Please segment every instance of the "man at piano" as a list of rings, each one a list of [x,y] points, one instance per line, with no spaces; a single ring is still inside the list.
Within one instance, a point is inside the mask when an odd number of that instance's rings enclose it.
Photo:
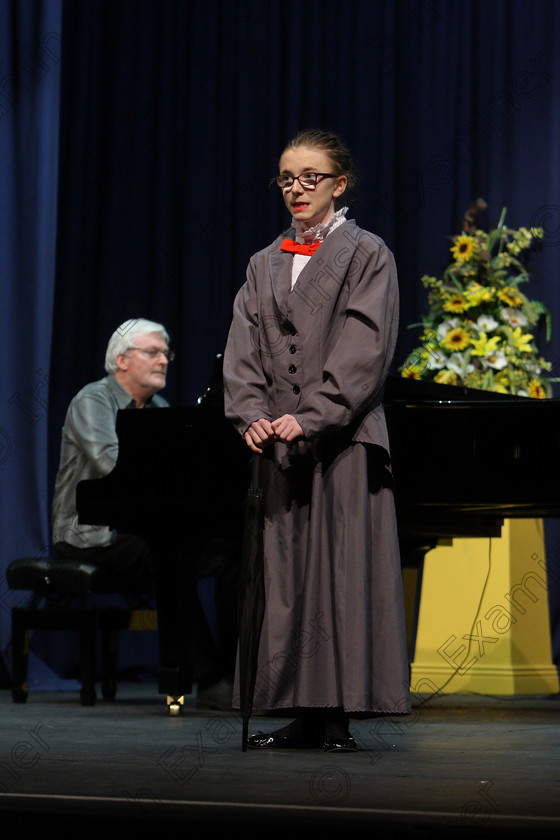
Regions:
[[[133,583],[135,590],[154,596],[152,554],[145,540],[136,534],[120,533],[106,526],[79,523],[76,507],[76,487],[81,480],[99,479],[111,472],[116,465],[118,454],[118,439],[116,431],[117,411],[124,409],[149,410],[168,407],[170,403],[157,393],[165,387],[168,365],[175,355],[169,348],[169,334],[163,325],[146,319],[128,319],[117,328],[108,342],[105,359],[106,377],[84,386],[70,402],[63,427],[59,467],[56,477],[52,509],[53,539],[54,549],[59,558],[85,559],[110,570],[117,584],[122,583],[124,588]],[[222,658],[214,642],[200,603],[196,601],[198,612],[195,623],[194,657],[198,687],[197,703],[200,708],[231,709],[231,684],[225,679]]]
[[[109,340],[105,358],[107,376],[82,388],[71,401],[63,424],[59,468],[56,476],[52,510],[54,550],[62,558],[82,558],[108,568],[125,582],[132,579],[146,583],[148,593],[152,591],[150,552],[145,542],[136,535],[118,533],[106,526],[79,524],[76,508],[76,487],[81,480],[101,478],[113,470],[118,457],[118,440],[116,432],[116,418],[118,409],[149,409],[167,407],[169,403],[157,393],[165,386],[168,365],[173,356],[169,348],[169,336],[163,325],[144,319],[130,319],[119,326]]]

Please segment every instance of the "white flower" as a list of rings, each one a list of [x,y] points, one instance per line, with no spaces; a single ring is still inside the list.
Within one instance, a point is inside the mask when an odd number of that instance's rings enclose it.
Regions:
[[[490,367],[497,370],[501,370],[508,365],[508,361],[503,351],[497,351],[492,354],[486,357],[482,360],[483,365]]]
[[[483,332],[488,333],[496,329],[499,325],[497,321],[490,315],[480,315],[475,324],[475,325],[479,332]]]
[[[524,361],[524,366],[525,370],[535,375],[541,375],[541,367],[538,362],[534,359],[528,359]]]
[[[505,321],[513,327],[524,326],[528,324],[528,319],[521,310],[511,307],[502,308],[501,314],[504,321]]]
[[[442,351],[435,349],[430,349],[428,356],[427,368],[430,370],[438,370],[442,369],[445,365],[446,359],[446,355]]]
[[[462,377],[474,370],[474,365],[466,362],[466,357],[460,353],[452,353],[447,360],[446,367]]]
[[[440,342],[446,335],[449,330],[457,327],[459,323],[457,318],[443,321],[437,328],[437,337]]]

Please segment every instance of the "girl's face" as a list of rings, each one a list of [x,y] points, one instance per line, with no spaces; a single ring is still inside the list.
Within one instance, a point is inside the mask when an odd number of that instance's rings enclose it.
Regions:
[[[284,201],[292,216],[301,223],[303,229],[306,230],[320,223],[327,223],[334,213],[334,199],[343,193],[347,185],[347,176],[342,175],[334,177],[319,178],[314,189],[303,188],[298,180],[294,180],[291,186],[282,189]],[[334,166],[328,153],[320,148],[304,146],[286,149],[280,158],[279,167],[280,174],[294,177],[311,172],[333,174]]]

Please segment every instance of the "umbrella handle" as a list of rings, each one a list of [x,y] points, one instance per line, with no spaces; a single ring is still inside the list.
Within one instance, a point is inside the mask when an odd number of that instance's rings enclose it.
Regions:
[[[260,470],[261,456],[255,453],[252,458],[251,467],[251,483],[250,485],[252,490],[258,490],[260,483]]]

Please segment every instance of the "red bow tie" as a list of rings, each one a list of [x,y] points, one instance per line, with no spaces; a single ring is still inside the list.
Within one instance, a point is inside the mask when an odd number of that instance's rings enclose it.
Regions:
[[[280,247],[283,251],[311,256],[318,248],[321,244],[321,242],[317,241],[310,244],[302,244],[286,238],[282,242]]]

